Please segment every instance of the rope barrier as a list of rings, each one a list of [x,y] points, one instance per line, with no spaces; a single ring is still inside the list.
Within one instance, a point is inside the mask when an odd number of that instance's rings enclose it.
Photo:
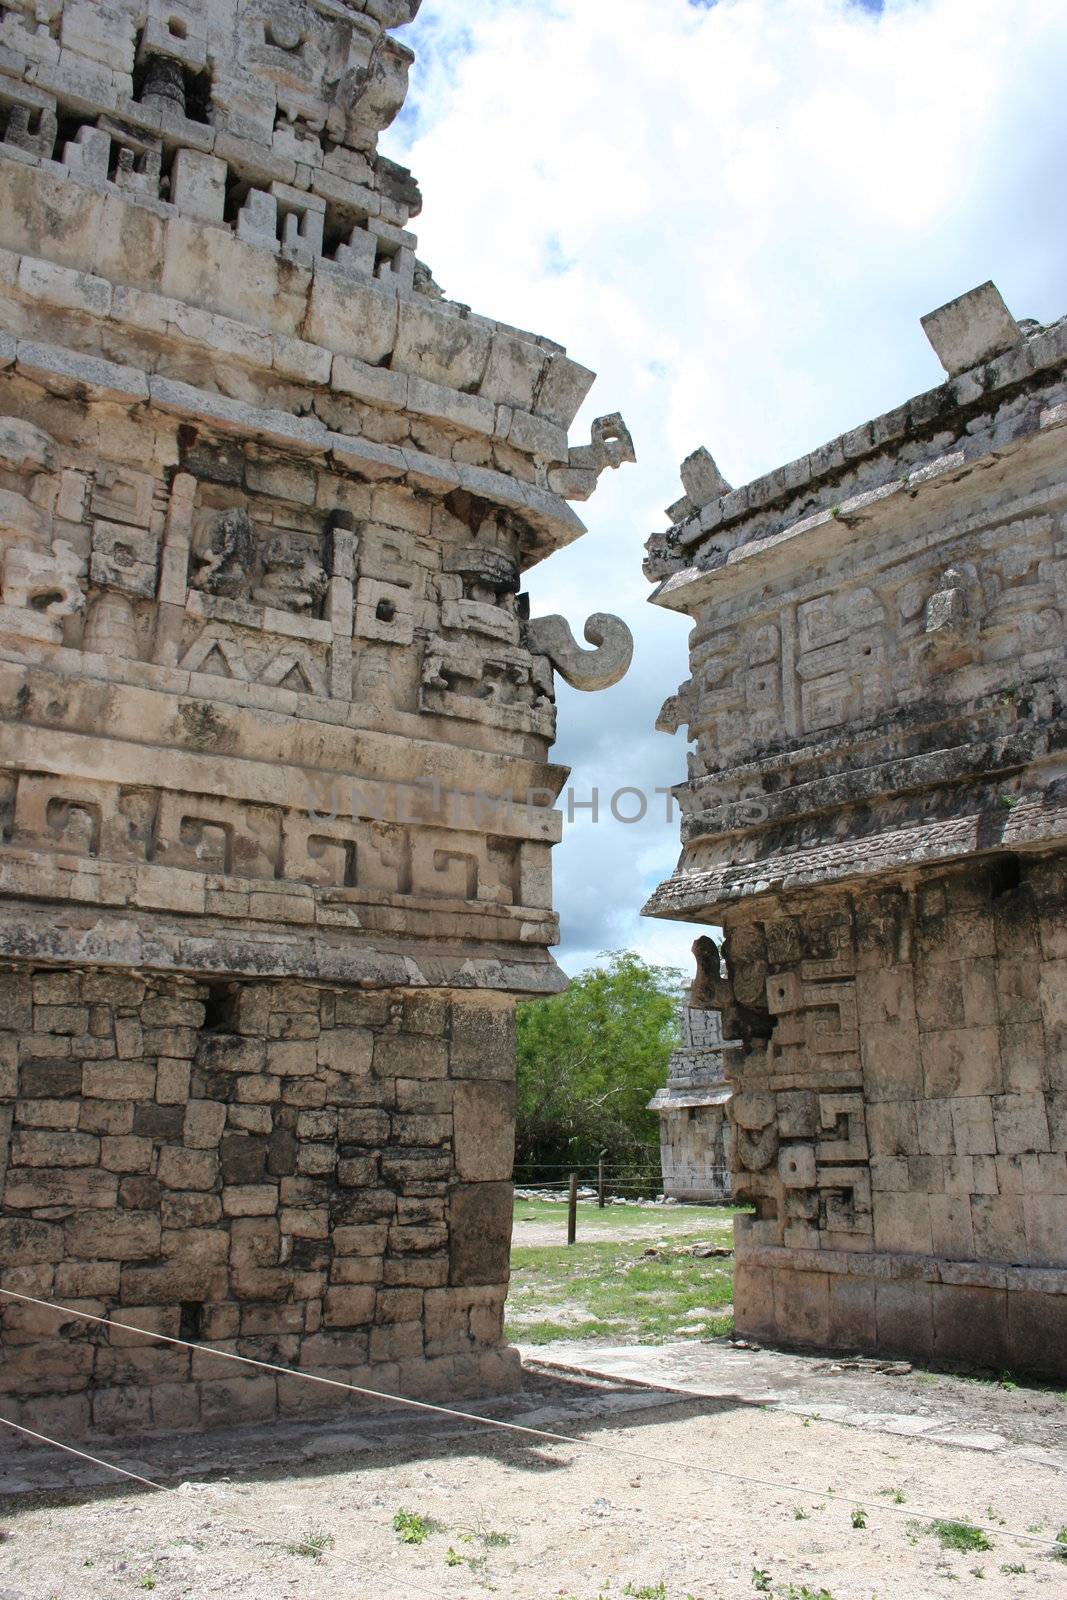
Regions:
[[[1057,1539],[955,1517],[944,1512],[877,1504],[832,1490],[821,1490],[811,1486],[779,1482],[652,1454],[482,1416],[472,1412],[400,1396],[215,1349],[209,1346],[154,1332],[2,1288],[0,1296],[46,1309],[59,1315],[142,1336],[152,1342],[168,1344],[246,1366],[340,1390],[383,1403],[487,1427],[501,1432],[653,1465],[690,1476],[695,1474],[744,1486],[770,1490],[776,1494],[832,1498],[835,1503],[931,1524],[953,1522],[1020,1542],[1046,1546],[1062,1556],[1066,1547]],[[654,1384],[641,1386],[705,1402],[713,1397],[686,1388]]]

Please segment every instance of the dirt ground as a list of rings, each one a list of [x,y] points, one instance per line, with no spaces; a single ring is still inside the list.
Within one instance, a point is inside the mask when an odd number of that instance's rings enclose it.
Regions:
[[[1067,1563],[1045,1546],[1014,1541],[1008,1532],[1033,1529],[1053,1540],[1067,1520],[1067,1473],[1026,1460],[881,1433],[724,1399],[682,1403],[633,1391],[572,1384],[530,1374],[527,1395],[506,1411],[514,1421],[595,1440],[595,1451],[436,1423],[405,1434],[405,1422],[385,1418],[292,1439],[274,1465],[254,1433],[227,1435],[225,1479],[206,1482],[194,1459],[204,1440],[143,1446],[136,1469],[168,1474],[169,1491],[90,1487],[0,1500],[0,1600],[117,1600],[149,1589],[165,1600],[227,1594],[233,1600],[336,1600],[427,1595],[472,1600],[494,1592],[518,1600],[623,1600],[739,1600],[766,1592],[790,1600],[928,1600],[978,1591],[983,1598],[1067,1594]],[[949,1551],[919,1518],[926,1510],[950,1520],[991,1525],[988,1550]],[[433,1525],[422,1543],[404,1544],[393,1527],[401,1511]],[[766,1489],[717,1476],[719,1469],[772,1482]],[[998,1397],[1000,1410],[1017,1408],[1016,1392]]]

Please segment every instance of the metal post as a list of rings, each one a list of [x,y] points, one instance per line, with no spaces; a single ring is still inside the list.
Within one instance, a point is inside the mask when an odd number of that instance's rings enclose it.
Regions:
[[[577,1229],[578,1173],[570,1173],[570,1180],[568,1219],[568,1246],[574,1245],[576,1241]]]

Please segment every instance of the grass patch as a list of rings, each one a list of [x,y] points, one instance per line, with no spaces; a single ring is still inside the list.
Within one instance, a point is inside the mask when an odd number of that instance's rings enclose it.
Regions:
[[[733,1303],[733,1268],[731,1260],[686,1257],[662,1260],[645,1260],[641,1241],[628,1244],[586,1244],[568,1248],[517,1248],[513,1253],[507,1332],[512,1339],[535,1344],[560,1339],[601,1339],[622,1343],[656,1343],[675,1338],[680,1327],[700,1325],[703,1335],[731,1332],[733,1319],[718,1310]]]
[[[598,1340],[616,1343],[657,1343],[685,1336],[678,1329],[699,1329],[699,1338],[732,1333],[733,1259],[671,1252],[705,1244],[719,1247],[732,1241],[732,1208],[670,1208],[654,1212],[628,1207],[611,1208],[602,1213],[593,1206],[591,1229],[630,1224],[630,1215],[649,1223],[648,1237],[620,1242],[580,1242],[574,1246],[523,1247],[520,1227],[512,1257],[512,1282],[507,1311],[507,1337],[534,1346],[561,1340]],[[518,1202],[517,1217],[542,1209],[560,1217],[560,1207],[530,1207]],[[663,1256],[645,1257],[651,1238],[666,1245]],[[694,1213],[701,1225],[691,1225]]]
[[[986,1552],[993,1548],[992,1542],[984,1531],[962,1522],[939,1520],[931,1523],[931,1530],[938,1539],[943,1549],[964,1553]]]

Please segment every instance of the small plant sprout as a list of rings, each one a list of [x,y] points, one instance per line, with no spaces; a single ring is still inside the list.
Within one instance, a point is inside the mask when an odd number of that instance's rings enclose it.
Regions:
[[[867,1512],[862,1508],[855,1508],[851,1514],[851,1524],[853,1529],[860,1530],[867,1528]]]
[[[648,1586],[637,1588],[629,1583],[622,1593],[633,1600],[668,1600],[666,1585],[662,1581],[654,1586]]]
[[[442,1525],[417,1513],[411,1513],[401,1508],[394,1516],[392,1526],[401,1543],[408,1545],[422,1545],[431,1534],[443,1531]]]
[[[753,1569],[752,1576],[752,1581],[754,1589],[760,1592],[769,1593],[771,1588],[771,1577],[768,1571],[760,1569]]]
[[[1063,1547],[1057,1554],[1062,1559],[1067,1560],[1067,1525],[1060,1528],[1055,1541],[1057,1545]]]
[[[154,1574],[150,1571],[146,1571],[141,1577],[137,1586],[142,1590],[154,1590],[156,1586]]]
[[[1027,1569],[1023,1563],[1007,1563],[1000,1566],[1000,1571],[1002,1575],[1026,1575]]]
[[[878,1491],[879,1495],[886,1497],[892,1500],[894,1504],[901,1505],[906,1503],[906,1496],[899,1488],[887,1487]]]
[[[287,1553],[318,1561],[335,1543],[333,1536],[325,1531],[309,1525],[303,1532],[299,1540],[288,1543]]]
[[[479,1532],[477,1536],[485,1548],[508,1548],[512,1542],[512,1537],[507,1534],[491,1530]]]

